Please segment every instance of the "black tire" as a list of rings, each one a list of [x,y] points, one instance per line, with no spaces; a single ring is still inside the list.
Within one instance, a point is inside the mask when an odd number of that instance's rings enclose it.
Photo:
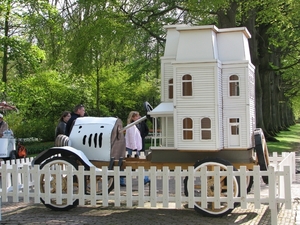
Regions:
[[[201,207],[201,202],[196,202],[194,207],[195,211],[203,215],[203,216],[214,217],[220,217],[228,214],[233,210],[228,207],[226,202],[221,203],[221,207],[220,209],[216,209],[212,203],[207,203],[208,207],[206,208]],[[217,158],[213,159],[206,159],[199,161],[195,163],[194,167],[196,171],[200,171],[202,167],[209,166],[215,166],[213,165],[220,166],[220,170],[225,170],[227,166],[231,166],[233,165],[229,162],[225,160]],[[233,183],[235,191],[234,196],[237,197],[240,195],[240,178],[241,177],[237,176],[233,178]],[[220,180],[221,181],[222,180],[221,185],[222,187],[220,191],[221,191],[221,195],[226,195],[226,193],[227,189],[222,189],[227,187],[227,178],[225,178]],[[200,191],[195,191],[195,195],[198,195],[197,194],[201,196],[201,182],[199,185],[200,178],[195,178],[194,184],[196,190],[196,187],[200,187]],[[185,177],[184,182],[184,192],[187,197],[188,195],[188,177]],[[213,196],[214,191],[214,187],[211,183],[210,186],[208,184],[208,196],[211,192]],[[236,207],[240,204],[235,202],[234,207]],[[208,176],[207,181],[209,184],[211,179],[210,179]],[[236,171],[236,168],[234,168],[234,171]]]
[[[260,170],[263,171],[267,171],[269,164],[269,155],[265,138],[261,129],[260,129],[256,131],[254,135],[255,141],[255,148],[258,165],[260,166]],[[265,184],[268,184],[268,176],[262,176],[262,180],[263,180]]]
[[[62,199],[63,204],[56,204],[56,200],[55,199],[51,199],[51,203],[50,204],[46,204],[43,198],[40,198],[41,202],[48,208],[55,211],[67,211],[74,208],[78,206],[79,201],[78,199],[74,199],[72,204],[70,205],[66,204],[66,199]],[[67,165],[72,165],[77,171],[78,169],[78,164],[74,161],[72,159],[61,157],[54,157],[47,160],[40,165],[40,169],[41,169],[48,164],[51,164],[48,166],[52,166],[54,170],[55,169],[54,167],[58,165],[60,166]],[[44,178],[45,174],[41,174],[40,181],[40,189],[41,193],[45,193],[44,186],[44,182],[45,184]],[[55,192],[55,181],[54,181],[55,177],[52,177],[54,182],[53,181],[54,184],[50,184],[51,192]],[[78,178],[74,174],[73,179],[73,186],[77,184],[78,186]],[[62,178],[66,180],[66,177]],[[67,194],[67,188],[66,190],[65,194],[66,192]],[[77,191],[78,193],[78,188]]]
[[[248,182],[247,189],[247,193],[249,193],[251,191],[253,184],[254,181],[253,176],[249,176],[248,179],[249,179]]]
[[[16,160],[17,158],[17,154],[15,150],[12,150],[10,153],[9,160]]]

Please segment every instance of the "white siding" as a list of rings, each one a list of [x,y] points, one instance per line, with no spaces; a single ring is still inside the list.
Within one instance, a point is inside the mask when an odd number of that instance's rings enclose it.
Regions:
[[[217,87],[216,85],[218,91],[216,91],[218,97],[217,102],[218,100],[218,110],[216,115],[218,123],[216,125],[216,129],[218,133],[217,140],[216,138],[217,143],[217,147],[218,145],[220,149],[224,147],[224,133],[223,114],[223,95],[222,82],[223,84],[222,77],[222,71],[221,64],[219,64],[217,68],[216,68],[218,76],[218,82]]]
[[[212,107],[213,109],[216,104],[215,93],[215,88],[217,76],[215,73],[215,68],[216,64],[215,63],[210,66],[189,67],[183,66],[185,67],[175,67],[176,75],[176,85],[174,90],[176,95],[176,105],[188,107]],[[189,74],[192,76],[192,80],[193,84],[192,83],[193,92],[192,96],[182,96],[182,78],[185,74]]]
[[[248,43],[249,34],[246,28],[222,29],[218,29],[213,26],[185,27],[187,26],[168,26],[165,54],[161,59],[161,98],[162,102],[173,102],[173,115],[164,113],[157,115],[160,119],[160,125],[162,132],[160,140],[160,145],[168,147],[173,147],[179,150],[217,150],[225,148],[248,148],[252,147],[252,133],[255,128],[255,111],[254,68],[250,61],[250,55]],[[210,118],[212,127],[211,132],[211,140],[201,140],[201,119],[205,117]],[[193,140],[183,140],[183,128],[182,122],[184,118],[191,118],[193,121]],[[240,91],[239,96],[229,96],[229,75],[237,75],[239,78],[239,83]],[[192,96],[182,96],[182,77],[188,73],[192,78]],[[239,136],[230,134],[229,118],[239,118]],[[173,99],[169,99],[169,80],[173,78]],[[234,53],[231,49],[235,49]]]
[[[161,64],[162,71],[161,78],[162,83],[161,84],[161,101],[168,102],[172,102],[172,100],[169,100],[168,89],[169,91],[169,80],[173,78],[173,67],[171,63],[171,60],[163,60]]]
[[[213,109],[204,108],[200,110],[196,109],[189,109],[188,111],[184,108],[177,108],[177,119],[176,123],[178,128],[177,140],[178,144],[177,148],[180,150],[215,150],[219,148],[216,145],[216,138],[215,119],[213,116],[201,116],[204,115],[213,115],[215,114]],[[201,140],[201,133],[200,135],[201,120],[203,117],[207,117],[210,118],[211,122],[211,140]],[[182,122],[184,118],[191,118],[193,121],[193,140],[184,140],[183,137],[183,124]]]
[[[248,70],[249,78],[248,76],[249,82],[249,115],[250,124],[249,131],[249,137],[248,137],[250,144],[249,142],[249,146],[253,146],[256,144],[254,143],[253,142],[253,132],[256,128],[256,118],[255,99],[255,79],[254,68],[252,67],[251,69],[251,66]]]
[[[174,124],[173,117],[162,117],[161,120],[161,145],[167,147],[174,147]]]
[[[255,113],[255,100],[249,96],[251,92],[250,87],[255,84],[249,84],[249,77],[254,76],[249,73],[248,64],[240,64],[233,66],[229,67],[229,65],[224,66],[223,73],[223,99],[224,97],[223,106],[223,110],[224,121],[223,119],[224,127],[224,148],[248,148],[252,147],[251,139],[248,138],[253,134],[249,131],[252,129],[253,123],[252,118]],[[232,118],[240,118],[239,124],[240,144],[241,145],[232,147],[230,144],[230,134],[229,119]],[[229,96],[229,77],[232,75],[237,75],[239,78],[239,87],[240,91],[239,96]]]

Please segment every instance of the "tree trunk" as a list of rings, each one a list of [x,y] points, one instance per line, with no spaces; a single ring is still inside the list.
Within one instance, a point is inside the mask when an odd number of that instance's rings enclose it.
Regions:
[[[8,43],[9,35],[8,37],[9,27],[9,22],[11,3],[12,2],[8,1],[6,7],[6,12],[4,26],[4,36],[3,53],[3,59],[2,64],[3,68],[2,73],[2,80],[5,84],[6,87],[7,78],[8,60]]]
[[[255,87],[256,109],[256,127],[260,128],[264,131],[265,135],[267,134],[263,117],[263,93],[264,91],[262,87],[262,83],[260,73],[260,68],[258,46],[258,36],[259,38],[258,32],[256,28],[256,12],[255,10],[251,10],[245,18],[247,18],[243,21],[243,25],[246,26],[252,37],[249,40],[249,44],[251,56],[251,61],[252,63],[255,67]]]

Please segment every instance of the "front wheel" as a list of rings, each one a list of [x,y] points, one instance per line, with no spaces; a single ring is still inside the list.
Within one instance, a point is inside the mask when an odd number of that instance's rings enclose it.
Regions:
[[[229,214],[233,209],[230,209],[227,202],[220,202],[220,207],[215,206],[214,202],[207,202],[207,207],[202,206],[201,202],[195,202],[194,210],[205,216],[221,216]],[[217,165],[221,171],[226,171],[228,166],[233,165],[227,161],[218,158],[216,159],[206,159],[201,161],[197,161],[194,166],[194,171],[200,171],[206,167],[206,171],[214,171]],[[227,176],[220,176],[220,188],[218,189],[215,188],[215,176],[207,176],[207,193],[203,193],[208,197],[214,197],[216,192],[221,192],[218,194],[222,197],[227,197],[228,193],[227,184]],[[195,177],[194,182],[194,197],[201,197],[201,177]],[[240,178],[236,175],[233,179],[233,197],[238,197],[240,192],[239,187],[240,189]],[[184,185],[185,195],[188,196],[188,177],[186,177],[184,181]],[[237,170],[234,168],[235,172]]]
[[[67,180],[72,178],[73,188],[73,194],[78,194],[78,178],[75,174],[74,176],[70,178],[65,174],[61,175],[61,187],[57,187],[56,183],[57,181],[56,174],[56,170],[60,169],[61,171],[66,169],[66,167],[70,165],[72,166],[77,170],[78,170],[78,166],[76,162],[73,160],[68,158],[60,157],[55,157],[47,160],[43,163],[40,165],[40,169],[44,168],[47,164],[49,166],[50,174],[50,193],[55,193],[57,192],[57,188],[61,188],[61,190],[60,190],[62,194],[67,194],[71,191],[69,190],[68,189]],[[56,211],[66,211],[76,207],[78,205],[79,201],[78,199],[73,199],[71,204],[68,205],[67,200],[67,198],[62,198],[60,203],[57,202],[56,197],[50,199],[50,203],[45,203],[45,201],[42,197],[41,200],[42,202],[46,207]],[[46,189],[46,183],[48,179],[46,179],[45,174],[41,174],[40,179],[40,191],[41,193],[45,193]]]
[[[11,160],[15,160],[17,157],[16,158],[17,154],[15,150],[11,151],[10,154],[9,159]]]

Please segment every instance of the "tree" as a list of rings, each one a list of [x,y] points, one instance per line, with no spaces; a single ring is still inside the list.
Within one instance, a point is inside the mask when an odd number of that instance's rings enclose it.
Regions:
[[[36,46],[26,40],[27,25],[23,19],[30,15],[28,12],[28,8],[31,2],[27,1],[6,0],[0,4],[2,13],[0,19],[1,30],[0,37],[2,66],[2,80],[5,84],[4,94],[3,98],[6,99],[5,91],[8,80],[9,75],[13,75],[16,73],[22,75],[34,72],[39,68],[41,60],[43,60],[44,56],[43,52]]]

